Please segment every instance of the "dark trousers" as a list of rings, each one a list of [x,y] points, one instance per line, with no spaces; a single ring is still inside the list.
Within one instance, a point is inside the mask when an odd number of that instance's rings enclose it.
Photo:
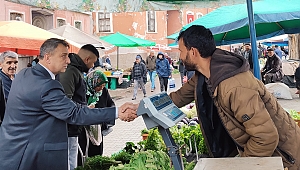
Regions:
[[[274,83],[275,82],[274,79],[274,75],[277,73],[266,73],[262,72],[261,75],[262,82],[265,84]]]
[[[166,91],[167,93],[168,81],[168,77],[160,77],[159,75],[160,86],[161,92]]]

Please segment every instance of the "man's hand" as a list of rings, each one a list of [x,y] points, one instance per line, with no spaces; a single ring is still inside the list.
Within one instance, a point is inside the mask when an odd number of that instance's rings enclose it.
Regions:
[[[135,104],[127,102],[128,103],[123,104],[118,110],[119,114],[118,112],[118,118],[122,120],[123,121],[127,121],[129,122],[134,120],[137,116],[136,112],[138,107],[138,104]]]

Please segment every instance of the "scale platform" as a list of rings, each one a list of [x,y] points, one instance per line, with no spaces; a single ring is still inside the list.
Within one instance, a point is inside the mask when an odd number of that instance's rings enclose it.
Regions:
[[[195,170],[247,170],[284,170],[283,166],[282,159],[281,157],[236,157],[232,158],[200,158],[197,163],[194,169]]]

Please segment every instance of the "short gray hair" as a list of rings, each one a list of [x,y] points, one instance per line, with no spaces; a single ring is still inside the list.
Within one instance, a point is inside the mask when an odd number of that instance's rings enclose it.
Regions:
[[[52,53],[58,46],[60,44],[64,45],[64,46],[69,48],[69,44],[65,40],[56,38],[52,38],[48,39],[44,42],[40,48],[40,54],[39,59],[43,59],[45,54],[48,53]]]
[[[0,63],[3,63],[5,59],[5,58],[9,57],[7,58],[13,58],[18,59],[18,54],[12,51],[7,51],[3,52],[0,56]]]

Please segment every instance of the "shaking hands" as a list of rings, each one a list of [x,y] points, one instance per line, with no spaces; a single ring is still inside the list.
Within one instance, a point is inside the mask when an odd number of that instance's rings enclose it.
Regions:
[[[135,104],[127,102],[128,103],[123,104],[120,108],[119,106],[118,113],[118,118],[122,120],[122,121],[126,121],[128,122],[133,121],[137,116],[137,112],[136,114],[138,107],[139,104]]]

